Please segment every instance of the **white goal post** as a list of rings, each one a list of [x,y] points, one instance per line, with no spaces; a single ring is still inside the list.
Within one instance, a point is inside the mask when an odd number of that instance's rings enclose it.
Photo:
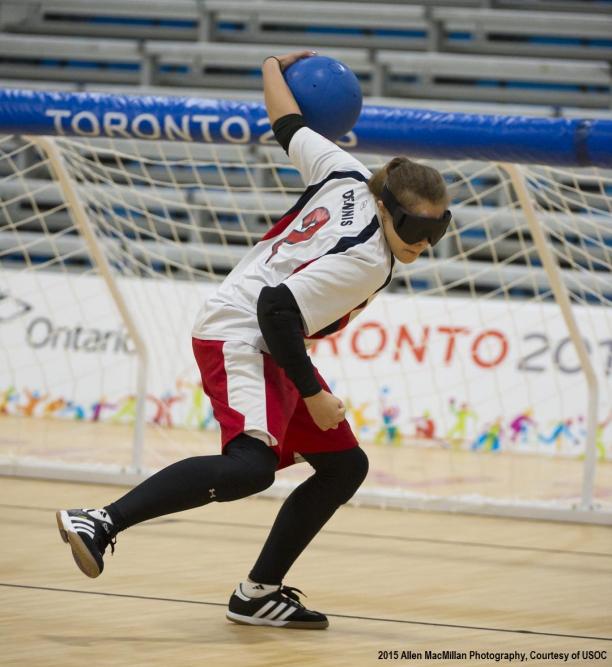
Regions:
[[[388,507],[426,508],[612,524],[612,504],[605,491],[612,480],[612,317],[611,313],[612,173],[606,167],[527,164],[467,156],[463,159],[427,159],[446,177],[454,216],[447,238],[415,263],[397,269],[389,289],[339,335],[318,342],[311,351],[315,362],[347,406],[350,421],[371,460],[371,473],[354,501]],[[209,143],[121,137],[28,135],[24,132],[0,137],[0,431],[0,473],[130,484],[180,456],[218,451],[218,434],[210,406],[200,389],[189,338],[194,316],[203,299],[295,200],[303,186],[281,149],[273,143],[223,142],[213,135]],[[350,147],[371,170],[389,160],[386,149],[361,151],[358,129]],[[281,473],[270,493],[285,495],[305,473],[297,466]],[[238,125],[226,125],[230,137]]]

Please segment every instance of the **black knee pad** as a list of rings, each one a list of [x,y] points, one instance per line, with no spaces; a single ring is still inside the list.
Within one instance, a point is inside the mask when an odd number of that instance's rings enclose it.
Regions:
[[[338,452],[311,454],[303,454],[304,458],[315,468],[316,474],[324,485],[326,492],[331,494],[339,504],[344,504],[352,497],[364,480],[368,473],[369,463],[366,453],[359,446],[351,449]]]
[[[369,468],[369,460],[364,450],[359,447],[355,448],[341,452],[343,461],[343,476],[346,480],[346,490],[349,495],[344,502],[351,498],[366,478]]]
[[[273,450],[262,441],[258,439],[242,433],[226,445],[224,452],[227,456],[239,464],[244,474],[235,482],[243,488],[245,493],[251,494],[260,492],[270,487],[274,481],[278,459]]]

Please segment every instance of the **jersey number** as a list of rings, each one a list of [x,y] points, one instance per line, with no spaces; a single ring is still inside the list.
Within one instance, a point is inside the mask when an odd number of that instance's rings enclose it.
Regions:
[[[302,219],[300,227],[292,230],[283,238],[275,242],[272,247],[272,251],[266,262],[266,264],[275,256],[282,245],[286,243],[291,245],[306,241],[312,238],[319,229],[329,221],[330,217],[329,210],[325,207],[318,207],[310,212]]]

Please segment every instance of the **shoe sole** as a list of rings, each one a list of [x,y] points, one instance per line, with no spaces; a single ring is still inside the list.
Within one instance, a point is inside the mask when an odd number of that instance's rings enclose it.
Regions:
[[[70,519],[66,511],[61,510],[56,512],[56,518],[59,531],[62,540],[70,545],[73,557],[75,562],[81,571],[87,576],[91,578],[95,578],[99,576],[101,572],[100,568],[87,547],[77,532],[71,529]]]
[[[295,621],[275,621],[237,614],[233,612],[227,611],[226,618],[232,622],[242,625],[275,627],[282,629],[306,629],[319,630],[326,629],[329,625],[329,620],[315,622]]]

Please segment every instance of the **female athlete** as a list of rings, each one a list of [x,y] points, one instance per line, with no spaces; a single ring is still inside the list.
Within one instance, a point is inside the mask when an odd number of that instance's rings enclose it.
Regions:
[[[343,329],[390,281],[395,260],[409,264],[444,235],[450,219],[445,181],[436,170],[401,157],[394,158],[373,176],[359,160],[305,126],[298,106],[281,72],[300,58],[309,57],[314,52],[299,52],[266,59],[262,65],[265,103],[275,136],[301,174],[306,188],[295,204],[242,259],[199,313],[193,331],[193,347],[203,384],[221,428],[222,455],[191,457],[168,466],[102,509],[61,510],[56,513],[60,534],[70,544],[76,564],[90,578],[102,573],[105,548],[114,545],[116,534],[139,522],[211,503],[232,501],[264,490],[273,483],[276,470],[306,460],[315,471],[284,502],[258,558],[248,576],[236,588],[229,601],[227,617],[235,623],[280,627],[320,629],[328,627],[327,617],[302,605],[297,589],[282,584],[288,570],[337,509],[351,498],[367,475],[368,461],[346,421],[344,403],[332,393],[306,353],[310,341]]]

